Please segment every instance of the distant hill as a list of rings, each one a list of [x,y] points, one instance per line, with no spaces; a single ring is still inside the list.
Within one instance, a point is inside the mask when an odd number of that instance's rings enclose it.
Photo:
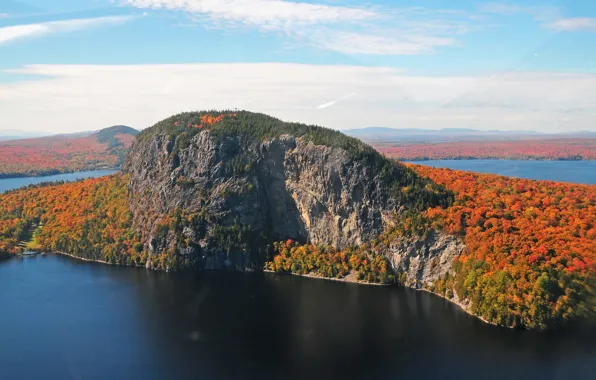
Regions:
[[[490,130],[486,131],[460,128],[447,128],[435,130],[409,128],[367,127],[367,128],[344,130],[343,132],[350,136],[362,139],[364,141],[376,143],[409,142],[437,142],[460,141],[499,140],[549,138],[592,137],[596,137],[596,132],[585,131],[557,134],[552,134],[533,131],[510,131]]]
[[[401,141],[371,143],[377,150],[388,157],[406,161],[458,159],[503,159],[526,160],[596,160],[596,138],[584,137],[566,137],[564,138],[549,138],[494,140],[458,141],[438,142],[415,142]]]
[[[118,125],[96,131],[31,138],[0,141],[0,177],[38,176],[85,170],[114,169],[120,167],[126,152],[139,132],[132,128],[122,125]]]
[[[483,131],[471,129],[448,128],[436,130],[420,129],[401,129],[381,127],[370,127],[359,129],[347,130],[345,133],[370,144],[378,151],[388,157],[400,160],[480,159],[557,160],[591,160],[596,159],[596,132],[586,131],[563,133],[544,133],[533,131],[503,131],[495,130]]]

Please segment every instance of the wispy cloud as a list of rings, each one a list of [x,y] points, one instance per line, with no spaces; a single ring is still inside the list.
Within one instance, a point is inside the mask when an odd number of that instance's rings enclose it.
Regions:
[[[432,53],[436,48],[456,45],[458,41],[453,37],[438,37],[405,31],[390,33],[387,31],[377,34],[372,34],[337,30],[322,28],[315,31],[310,30],[304,34],[304,41],[311,45],[324,49],[349,54],[388,55],[416,55],[428,53]]]
[[[485,13],[490,13],[503,15],[526,14],[534,18],[535,20],[540,21],[551,20],[560,17],[561,11],[559,7],[553,6],[546,6],[542,5],[538,6],[534,5],[525,5],[509,3],[493,2],[480,4],[478,7],[479,11]]]
[[[16,40],[24,38],[41,36],[42,35],[53,33],[72,32],[102,25],[117,24],[129,21],[137,16],[110,16],[104,17],[64,20],[54,21],[32,24],[17,25],[0,27],[0,45]]]
[[[530,16],[544,27],[553,30],[562,32],[569,31],[596,31],[596,18],[584,17],[569,18],[564,16],[563,8],[555,6],[532,6],[507,3],[492,2],[478,5],[479,12],[504,15],[525,14]]]
[[[220,1],[206,0],[124,0],[123,3],[139,8],[167,9],[172,10],[180,10],[195,14],[217,22],[238,23],[257,26],[267,29],[287,28],[294,24],[306,25],[310,24],[364,20],[379,17],[376,12],[363,8],[355,7],[335,6],[278,0],[224,0]]]
[[[407,8],[397,8],[374,6],[346,6],[319,4],[281,0],[224,0],[220,1],[206,0],[121,0],[122,3],[141,9],[162,9],[182,11],[189,15],[191,20],[210,28],[216,27],[225,28],[250,27],[263,31],[281,33],[298,46],[306,45],[347,54],[390,55],[407,55],[431,53],[437,48],[458,45],[457,36],[481,26],[479,20],[466,12],[435,10],[429,10],[417,7]]]
[[[554,30],[561,31],[579,31],[581,30],[596,31],[596,18],[565,18],[561,19],[558,19],[548,24],[548,27]]]

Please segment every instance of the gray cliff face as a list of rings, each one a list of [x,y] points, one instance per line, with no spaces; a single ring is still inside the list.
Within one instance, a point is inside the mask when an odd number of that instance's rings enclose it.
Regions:
[[[430,232],[426,238],[413,237],[411,238],[401,238],[391,244],[385,253],[395,273],[402,274],[406,274],[403,278],[404,285],[419,289],[432,287],[436,280],[443,278],[447,273],[451,271],[453,260],[463,252],[465,245],[455,237],[436,231]]]
[[[380,234],[390,222],[389,215],[399,209],[383,190],[381,180],[370,176],[365,166],[351,159],[344,149],[309,144],[298,138],[285,135],[267,140],[248,148],[243,146],[236,137],[227,137],[217,143],[208,131],[203,131],[193,137],[183,149],[176,149],[176,138],[164,134],[138,141],[132,146],[122,171],[130,175],[130,204],[135,224],[150,252],[176,249],[180,255],[187,256],[191,265],[210,269],[219,268],[252,269],[261,265],[266,255],[265,250],[256,251],[246,243],[247,239],[261,239],[269,242],[290,239],[316,244],[331,245],[339,248],[368,241]],[[196,222],[188,222],[179,233],[170,229],[166,234],[160,232],[160,224],[177,209],[195,215]],[[230,242],[227,249],[222,242]]]
[[[332,245],[340,249],[353,244],[359,245],[377,236],[383,231],[390,214],[394,207],[383,190],[380,182],[367,176],[367,168],[351,159],[345,151],[341,149],[305,144],[301,140],[286,136],[263,143],[260,147],[260,159],[257,169],[259,183],[264,187],[275,237],[290,236],[294,229],[300,232],[299,237],[314,244]]]

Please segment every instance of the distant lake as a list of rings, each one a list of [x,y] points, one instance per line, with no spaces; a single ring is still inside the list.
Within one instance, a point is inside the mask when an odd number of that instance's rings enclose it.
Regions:
[[[173,274],[83,262],[65,256],[49,255],[0,260],[0,379],[325,379],[590,379],[596,371],[596,336],[584,333],[543,333],[505,329],[487,325],[437,296],[404,288],[368,286],[272,274],[215,272]]]
[[[117,172],[117,170],[98,170],[94,171],[85,171],[70,173],[68,173],[46,176],[11,178],[0,179],[0,193],[32,184],[36,184],[44,182],[63,181],[74,181],[91,177],[94,178],[112,174]]]
[[[441,168],[446,168],[484,173],[489,173],[512,177],[525,178],[539,180],[548,180],[584,184],[596,184],[596,161],[549,161],[503,160],[430,160],[426,161],[411,161],[413,163]]]

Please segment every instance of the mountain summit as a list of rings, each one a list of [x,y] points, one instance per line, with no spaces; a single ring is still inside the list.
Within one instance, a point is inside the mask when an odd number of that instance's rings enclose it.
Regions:
[[[289,123],[258,113],[225,111],[184,113],[168,118],[141,132],[132,146],[123,166],[123,172],[130,175],[131,208],[137,230],[143,234],[146,249],[155,256],[171,256],[175,251],[184,265],[194,267],[252,269],[261,267],[273,242],[287,239],[342,248],[370,241],[395,222],[392,215],[423,210],[432,206],[449,203],[452,195],[429,180],[421,178],[410,169],[385,158],[368,145],[334,130],[297,123]]]

